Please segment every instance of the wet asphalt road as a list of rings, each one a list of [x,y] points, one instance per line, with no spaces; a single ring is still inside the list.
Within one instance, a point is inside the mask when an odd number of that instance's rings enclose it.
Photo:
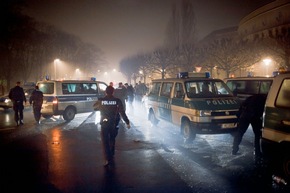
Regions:
[[[135,112],[128,113],[133,127],[129,130],[121,127],[117,138],[116,147],[115,163],[114,167],[104,169],[100,137],[100,129],[95,123],[95,116],[84,114],[77,117],[69,123],[64,122],[60,117],[48,120],[43,120],[40,126],[35,125],[32,119],[26,116],[30,122],[26,122],[24,126],[18,127],[11,126],[0,131],[0,178],[0,192],[45,192],[57,193],[72,192],[142,192],[146,193],[155,192],[226,192],[231,193],[248,192],[288,192],[283,188],[273,189],[268,170],[261,164],[256,164],[252,154],[251,131],[247,132],[242,147],[243,151],[240,155],[235,157],[229,154],[232,137],[228,135],[212,136],[200,136],[191,144],[184,144],[177,130],[165,123],[153,129],[146,120],[144,114]]]

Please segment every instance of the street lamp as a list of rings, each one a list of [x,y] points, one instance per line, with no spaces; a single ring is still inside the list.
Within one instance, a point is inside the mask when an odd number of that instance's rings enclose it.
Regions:
[[[54,75],[55,81],[57,79],[56,74],[56,66],[57,64],[60,60],[59,59],[55,59],[54,62]]]
[[[264,59],[263,61],[266,66],[266,76],[268,76],[268,68],[269,64],[273,61],[271,59],[267,58],[268,59]]]

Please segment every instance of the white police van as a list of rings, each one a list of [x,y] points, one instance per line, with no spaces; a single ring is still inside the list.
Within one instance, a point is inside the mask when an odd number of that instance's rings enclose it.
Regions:
[[[180,126],[181,132],[184,137],[187,141],[193,140],[196,136],[196,134],[209,134],[230,133],[236,130],[237,114],[240,104],[240,100],[234,96],[232,92],[222,80],[218,79],[211,79],[209,73],[192,73],[184,72],[178,74],[178,78],[162,79],[152,81],[152,86],[147,96],[146,105],[148,112],[148,118],[154,126],[161,119],[168,121],[176,125]]]
[[[65,121],[69,121],[74,119],[76,113],[93,112],[93,106],[99,97],[105,97],[105,90],[107,86],[105,82],[90,80],[49,80],[47,81],[40,81],[36,84],[40,87],[39,88],[43,93],[44,99],[41,111],[43,117],[48,118],[52,117],[54,115],[62,115]]]
[[[290,179],[290,72],[282,72],[273,79],[273,83],[267,97],[265,108],[263,123],[262,137],[261,142],[261,146],[264,158],[269,161],[271,166],[275,170],[276,174],[281,176],[289,181]]]
[[[237,96],[243,101],[250,96],[251,96],[255,94],[268,94],[268,93],[273,81],[273,77],[236,77],[232,78],[227,78],[223,80],[232,91],[235,96]]]

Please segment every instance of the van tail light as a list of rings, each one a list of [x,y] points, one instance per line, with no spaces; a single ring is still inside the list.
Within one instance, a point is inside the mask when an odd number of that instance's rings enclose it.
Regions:
[[[55,105],[58,104],[58,100],[56,96],[55,98],[54,98],[52,103]]]
[[[53,104],[53,111],[55,114],[58,110],[58,98],[56,97],[54,97],[52,102]]]

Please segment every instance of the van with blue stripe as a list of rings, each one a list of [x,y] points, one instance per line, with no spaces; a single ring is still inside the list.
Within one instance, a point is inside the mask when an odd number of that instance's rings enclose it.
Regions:
[[[104,97],[107,84],[104,82],[92,80],[49,80],[47,81],[40,81],[36,84],[40,87],[38,88],[43,92],[44,98],[43,103],[41,111],[43,117],[49,118],[55,115],[62,115],[64,120],[69,121],[74,119],[76,113],[93,112],[93,104],[97,101],[99,97]]]
[[[230,133],[236,130],[237,114],[240,104],[239,98],[235,97],[232,92],[222,80],[210,78],[208,73],[192,73],[184,72],[178,74],[177,78],[161,79],[152,81],[152,86],[147,96],[146,105],[148,112],[148,118],[154,126],[156,125],[160,119],[167,121],[179,126],[186,141],[193,140],[196,136],[196,134],[209,134]]]

